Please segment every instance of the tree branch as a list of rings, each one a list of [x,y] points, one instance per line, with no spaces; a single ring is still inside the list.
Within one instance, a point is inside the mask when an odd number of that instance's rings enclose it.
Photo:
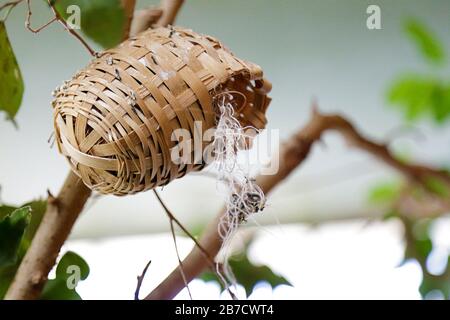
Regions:
[[[55,263],[56,259],[61,248],[68,236],[78,216],[82,210],[91,192],[74,173],[70,172],[60,192],[56,198],[49,194],[46,212],[41,223],[25,256],[5,297],[6,300],[29,299],[34,299],[38,298],[47,280],[47,275]]]
[[[134,15],[135,17],[132,23],[130,32],[130,36],[133,36],[147,29],[156,23],[161,18],[163,11],[159,8],[155,7],[151,7],[145,9],[137,10]]]
[[[313,108],[312,118],[308,124],[289,139],[279,149],[279,169],[276,175],[265,175],[257,177],[257,182],[263,191],[267,194],[281,182],[285,180],[308,156],[314,143],[320,140],[323,133],[330,130],[339,132],[350,144],[371,154],[378,159],[401,172],[407,177],[423,184],[428,177],[436,177],[450,184],[450,177],[446,172],[419,165],[411,165],[400,161],[392,155],[386,145],[374,142],[364,136],[347,120],[339,115],[323,115]],[[156,299],[172,299],[183,289],[184,283],[177,268],[150,293],[145,299],[151,300]],[[213,257],[217,255],[221,247],[222,241],[218,233],[219,222],[226,211],[223,209],[208,226],[200,241],[201,246]],[[198,248],[194,247],[188,256],[183,260],[183,269],[188,282],[192,280],[208,267],[208,263]]]
[[[161,8],[163,11],[163,13],[161,17],[157,23],[157,26],[164,26],[171,25],[174,23],[178,13],[180,9],[184,2],[184,0],[162,0],[161,3]]]
[[[125,40],[130,36],[130,31],[133,18],[134,11],[136,2],[136,0],[121,0],[122,7],[124,8],[125,15],[126,19],[126,23],[124,28],[123,33],[122,39]]]

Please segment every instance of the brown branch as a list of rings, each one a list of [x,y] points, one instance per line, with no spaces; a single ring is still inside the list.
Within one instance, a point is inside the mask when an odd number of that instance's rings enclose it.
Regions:
[[[347,120],[339,115],[322,115],[314,107],[312,117],[307,125],[295,134],[280,147],[279,154],[279,171],[274,175],[264,175],[257,177],[257,182],[263,191],[267,194],[281,182],[285,180],[308,156],[314,143],[320,140],[325,131],[337,131],[352,145],[371,154],[376,158],[399,171],[409,178],[422,183],[430,176],[437,177],[450,184],[450,176],[445,172],[420,165],[411,165],[398,160],[389,150],[386,145],[374,142],[364,136]],[[183,281],[180,277],[177,268],[151,292],[145,299],[172,299],[183,287]],[[218,233],[218,226],[222,216],[226,213],[223,209],[208,226],[200,241],[201,246],[213,257],[217,255],[221,247],[222,241]],[[183,262],[184,271],[188,281],[191,281],[203,271],[208,265],[198,248],[194,248]]]
[[[34,299],[38,298],[47,280],[47,275],[55,263],[56,259],[61,248],[68,236],[78,216],[82,210],[91,192],[74,173],[70,172],[60,192],[56,198],[49,194],[47,205],[47,209],[42,221],[24,258],[4,299],[12,300],[23,299]]]
[[[130,32],[130,36],[133,36],[147,29],[157,23],[161,17],[163,12],[161,8],[154,7],[138,10],[135,13],[135,18],[132,23]]]
[[[130,31],[133,18],[136,1],[137,0],[121,0],[122,7],[124,8],[125,15],[126,21],[125,26],[123,32],[122,39],[125,40],[130,36]]]
[[[165,26],[174,24],[175,20],[180,9],[184,2],[184,0],[162,0],[161,3],[161,8],[163,11],[163,13],[161,17],[157,23],[157,26]]]
[[[139,10],[135,13],[135,18],[131,25],[130,35],[133,36],[141,32],[154,25],[157,26],[165,26],[172,25],[175,21],[176,17],[184,2],[184,0],[161,0],[160,7],[150,7],[145,9]]]

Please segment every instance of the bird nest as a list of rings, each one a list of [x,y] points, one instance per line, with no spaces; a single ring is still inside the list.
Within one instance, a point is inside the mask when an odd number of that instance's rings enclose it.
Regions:
[[[217,125],[219,113],[214,103],[215,99],[226,93],[235,96],[234,110],[236,118],[243,127],[249,126],[259,130],[266,126],[265,112],[271,100],[267,95],[271,88],[270,82],[263,78],[262,69],[256,65],[238,58],[213,37],[199,34],[187,29],[170,27],[150,29],[124,42],[117,47],[103,52],[86,67],[55,91],[55,100],[53,100],[55,136],[59,151],[68,159],[72,169],[88,187],[104,194],[127,195],[161,186],[192,171],[201,170],[205,165],[205,161],[177,163],[171,160],[171,151],[177,144],[172,135],[178,129],[185,129],[194,136],[195,130],[201,130],[200,134]],[[202,124],[199,129],[196,121]]]

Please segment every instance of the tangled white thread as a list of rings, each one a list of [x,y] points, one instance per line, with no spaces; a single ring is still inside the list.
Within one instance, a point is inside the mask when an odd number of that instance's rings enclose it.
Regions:
[[[233,283],[236,282],[227,262],[230,254],[230,247],[231,241],[240,224],[248,220],[251,215],[263,209],[265,202],[265,195],[254,179],[249,177],[249,170],[240,165],[238,161],[238,154],[242,151],[248,150],[248,142],[253,137],[245,133],[246,129],[256,129],[252,128],[242,127],[240,123],[234,115],[235,109],[232,102],[233,98],[232,94],[224,92],[220,95],[216,102],[219,114],[216,130],[214,136],[214,150],[215,162],[218,172],[218,180],[220,184],[225,186],[226,213],[221,219],[218,228],[218,232],[222,240],[221,252],[223,255],[223,270],[217,270],[219,273],[223,271],[226,278]]]

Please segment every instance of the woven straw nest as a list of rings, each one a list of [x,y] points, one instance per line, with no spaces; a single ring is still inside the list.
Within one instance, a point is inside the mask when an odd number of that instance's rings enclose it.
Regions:
[[[88,187],[105,194],[127,195],[161,186],[194,170],[200,170],[205,163],[189,164],[175,164],[170,157],[170,152],[177,142],[170,139],[174,129],[183,128],[193,133],[195,121],[201,121],[203,131],[215,126],[217,113],[213,103],[214,97],[226,91],[238,92],[242,98],[236,116],[243,126],[251,126],[261,130],[266,124],[265,112],[271,99],[267,95],[272,85],[263,78],[261,67],[237,58],[216,39],[181,28],[158,28],[148,30],[103,53],[56,91],[53,103],[55,135],[59,151],[68,159],[72,169]]]

